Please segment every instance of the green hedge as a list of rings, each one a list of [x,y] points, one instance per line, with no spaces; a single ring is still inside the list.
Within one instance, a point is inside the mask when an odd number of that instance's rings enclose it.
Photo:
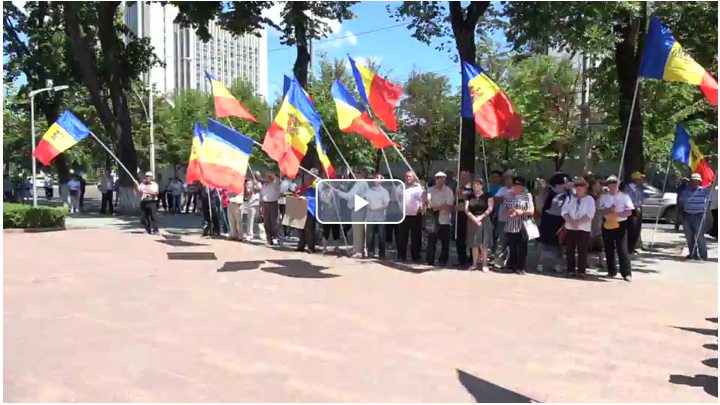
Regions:
[[[35,208],[29,205],[16,204],[10,203],[3,203],[3,228],[45,228],[64,227],[65,223],[65,219],[68,213],[67,208],[61,207],[45,207],[43,206]]]

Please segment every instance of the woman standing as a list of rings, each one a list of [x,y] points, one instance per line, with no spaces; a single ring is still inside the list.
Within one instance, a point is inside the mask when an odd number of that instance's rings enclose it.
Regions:
[[[575,195],[568,198],[568,201],[562,206],[562,216],[565,221],[565,233],[567,268],[568,277],[576,277],[585,278],[586,274],[588,252],[592,223],[596,209],[594,198],[588,194],[588,182],[582,177],[576,177],[574,183]],[[577,269],[575,255],[577,251]]]
[[[569,193],[566,190],[567,176],[562,173],[557,173],[551,178],[541,210],[541,218],[539,227],[540,233],[540,258],[537,267],[538,272],[543,272],[543,265],[548,258],[554,262],[554,268],[557,273],[563,272],[559,262],[562,258],[561,241],[561,235],[564,231],[563,229],[564,221],[561,213],[563,205],[569,197]]]
[[[513,178],[512,182],[513,192],[504,198],[502,208],[507,216],[507,220],[505,224],[504,231],[509,249],[509,255],[507,263],[507,267],[516,273],[521,275],[525,274],[525,267],[527,255],[527,248],[528,242],[523,232],[523,221],[532,218],[534,211],[533,197],[525,188],[526,182],[524,178],[518,176]]]
[[[493,240],[493,230],[491,218],[494,203],[492,196],[488,193],[484,193],[484,180],[477,176],[472,183],[473,194],[465,201],[465,211],[467,214],[467,244],[472,250],[472,255],[473,263],[468,270],[475,270],[481,254],[482,258],[482,271],[486,272],[490,271],[487,265],[488,259],[488,251],[492,248]]]

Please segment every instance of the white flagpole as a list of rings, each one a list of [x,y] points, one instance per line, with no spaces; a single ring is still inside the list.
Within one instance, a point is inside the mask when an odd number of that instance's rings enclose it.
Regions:
[[[486,154],[485,141],[485,137],[481,135],[482,149],[484,165],[485,178],[485,182],[488,187],[489,185],[489,179],[488,166]]]
[[[90,132],[88,133],[107,151],[110,156],[114,158],[117,162],[126,172],[134,182],[135,184],[139,184],[136,178],[136,175],[133,175],[125,166],[110,150],[94,133]]]
[[[345,158],[343,154],[338,146],[335,141],[330,132],[326,127],[324,123],[321,120],[321,124],[323,128],[333,144],[348,170],[350,175],[355,179],[356,179],[356,177],[351,168],[348,162]]]
[[[653,231],[652,238],[649,249],[652,250],[655,241],[656,233],[658,227],[660,214],[660,204],[658,207],[655,224]],[[664,181],[660,199],[662,200],[664,196],[668,179],[671,166],[672,162],[672,159],[670,159],[667,166],[665,179]],[[678,200],[679,198],[681,196],[678,196]]]
[[[717,179],[717,175],[710,187],[710,193],[707,194],[708,197],[706,201],[702,217],[699,226],[698,232],[695,238],[694,249],[690,253],[691,259],[694,255],[694,253],[698,248],[698,242],[701,232],[704,236],[706,226],[705,223],[706,216],[708,209],[708,207],[712,197],[712,193],[716,185]]]
[[[390,178],[394,178],[389,162],[386,155],[384,148],[381,148],[381,151],[385,162],[388,169],[388,173],[390,177]]]
[[[621,158],[618,176],[618,180],[622,180],[623,167],[629,136],[630,131],[637,97],[641,79],[640,75],[638,75],[633,96],[628,123],[626,130],[625,138]]]
[[[213,234],[212,215],[212,208],[209,185],[208,187],[206,184],[206,193],[208,197],[207,200],[208,200],[209,220],[210,237],[212,238]]]
[[[458,147],[457,170],[456,175],[458,176],[457,178],[458,184],[460,179],[460,164],[462,148],[462,113],[459,120],[458,143]],[[459,196],[457,190],[452,190],[455,194],[455,224],[454,228],[455,232],[454,239],[457,240],[458,234],[458,223],[457,206],[459,202]],[[460,184],[459,187],[463,187]]]

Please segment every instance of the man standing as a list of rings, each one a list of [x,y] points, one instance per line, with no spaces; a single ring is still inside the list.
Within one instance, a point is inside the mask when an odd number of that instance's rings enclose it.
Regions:
[[[292,181],[288,176],[284,176],[280,186],[280,190],[281,196],[278,200],[279,208],[280,220],[282,221],[286,213],[287,201],[286,194],[294,194],[297,190],[297,184]],[[282,237],[287,238],[290,234],[290,230],[289,226],[282,225]]]
[[[707,249],[705,235],[705,216],[709,195],[709,191],[707,187],[701,187],[702,181],[702,176],[698,173],[693,173],[690,179],[690,184],[684,191],[679,200],[679,209],[682,213],[683,226],[689,249],[689,255],[685,258],[707,261]]]
[[[449,246],[451,222],[451,217],[450,213],[454,205],[454,198],[452,190],[445,185],[446,174],[442,172],[437,172],[435,176],[435,186],[429,188],[426,194],[426,203],[431,211],[435,218],[435,227],[434,232],[429,233],[426,256],[427,264],[434,265],[437,241],[440,240],[441,246],[441,252],[438,260],[441,266],[446,266],[449,258]]]
[[[229,235],[229,239],[243,241],[244,237],[242,220],[243,212],[242,208],[244,196],[233,191],[228,191],[228,202],[229,200],[228,209]]]
[[[77,175],[74,175],[68,183],[68,188],[70,196],[70,205],[69,212],[78,212],[79,208],[80,190],[81,184],[79,180]]]
[[[419,262],[421,254],[422,232],[422,218],[421,211],[423,190],[412,171],[407,171],[405,178],[405,187],[402,198],[405,210],[405,218],[398,226],[397,261],[407,261],[407,249],[408,239],[410,239],[410,248],[411,258],[413,262]],[[401,196],[397,196],[399,201]]]
[[[168,205],[170,209],[173,214],[177,213],[181,213],[182,205],[182,200],[183,186],[182,182],[179,177],[172,180],[169,186],[169,196],[170,200]]]
[[[718,236],[718,225],[717,221],[718,213],[718,186],[714,186],[716,187],[712,190],[711,202],[710,203],[713,220],[713,224],[709,232],[712,237],[717,238]]]
[[[167,212],[168,210],[167,199],[168,201],[167,195],[168,197],[167,189],[169,184],[164,178],[163,174],[158,172],[157,180],[159,191],[158,200],[159,198],[159,205],[162,204],[163,210]]]
[[[54,186],[52,177],[48,174],[47,174],[44,181],[44,185],[46,197],[47,200],[51,200],[53,198],[54,194],[53,186]]]
[[[473,194],[472,183],[472,177],[469,171],[463,170],[460,174],[460,185],[456,191],[457,204],[456,207],[456,225],[457,229],[456,246],[458,258],[457,266],[464,267],[468,265],[467,242],[467,216],[464,211],[465,203]]]
[[[259,192],[262,205],[262,210],[263,224],[266,236],[266,243],[269,247],[274,244],[273,238],[277,238],[282,247],[282,241],[278,232],[278,224],[279,206],[278,202],[280,198],[281,186],[280,180],[276,174],[269,169],[266,173],[266,179]]]
[[[640,237],[642,226],[642,203],[644,191],[644,181],[643,174],[639,172],[633,172],[631,176],[632,181],[625,189],[625,193],[629,196],[634,208],[631,215],[628,219],[628,249],[630,254],[637,254],[636,246]]]
[[[85,174],[81,174],[78,179],[80,186],[79,203],[79,207],[81,211],[84,210],[84,198],[86,190],[86,186],[87,184],[85,178],[84,179]]]
[[[362,256],[364,252],[365,236],[365,226],[363,223],[367,215],[367,206],[359,210],[354,210],[354,203],[355,195],[361,198],[365,198],[365,194],[369,188],[367,181],[355,181],[353,187],[346,192],[340,191],[337,192],[339,196],[348,201],[347,206],[352,212],[353,253],[350,257],[358,257]],[[359,180],[367,179],[368,175],[368,170],[362,167],[356,175]]]
[[[256,218],[258,218],[260,213],[260,194],[261,184],[258,177],[252,177],[254,179],[246,181],[244,197],[243,211],[247,218],[248,230],[246,238],[251,241],[255,238],[254,229]],[[260,239],[263,239],[264,229],[263,227],[259,227]]]
[[[495,265],[505,266],[502,259],[507,249],[507,243],[504,233],[505,225],[507,221],[507,211],[499,208],[505,199],[510,199],[514,195],[513,180],[515,176],[515,172],[508,170],[501,176],[496,177],[495,171],[491,177],[491,189],[496,188],[497,190],[493,197],[496,208],[498,212],[494,226],[493,245],[493,253],[498,255],[495,258]],[[500,188],[492,184],[493,178],[498,178],[500,183]]]
[[[383,181],[375,181],[374,186],[368,189],[365,194],[365,198],[368,202],[366,219],[367,225],[366,243],[367,257],[374,257],[375,247],[374,239],[377,234],[379,255],[379,259],[385,259],[385,230],[386,210],[390,202],[390,196],[387,190],[383,186]],[[375,180],[382,180],[383,176],[380,174],[375,174]]]
[[[143,221],[147,234],[158,234],[157,215],[158,184],[154,181],[152,172],[145,172],[145,180],[141,183],[136,183],[136,188],[141,194],[141,209],[143,217]]]
[[[598,208],[600,213],[605,217],[602,233],[606,255],[608,273],[608,277],[613,278],[616,276],[617,272],[615,261],[615,253],[617,250],[621,276],[628,282],[632,281],[631,266],[628,250],[627,235],[627,220],[632,214],[634,207],[631,200],[627,194],[619,191],[618,178],[615,176],[611,176],[605,181],[609,191],[601,196]]]
[[[316,241],[315,235],[316,227],[316,211],[317,195],[315,187],[314,188],[315,177],[308,174],[304,174],[302,187],[298,190],[297,195],[308,201],[306,221],[305,222],[304,227],[301,233],[296,251],[303,252],[307,244],[309,253],[316,253],[315,245]],[[318,172],[317,169],[311,169],[311,173],[316,176]]]
[[[112,216],[113,212],[113,191],[114,183],[109,169],[106,169],[103,176],[100,180],[99,188],[101,193],[101,214],[104,215],[106,211],[106,203],[109,207],[109,211]]]

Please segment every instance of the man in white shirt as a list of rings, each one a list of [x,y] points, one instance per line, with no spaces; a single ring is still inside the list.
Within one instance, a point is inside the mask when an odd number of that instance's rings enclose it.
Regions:
[[[267,240],[267,245],[274,245],[273,238],[277,238],[282,246],[282,241],[277,230],[278,226],[279,208],[278,202],[281,195],[281,184],[280,180],[276,174],[270,170],[266,172],[265,182],[260,189],[260,197],[262,205],[261,212],[262,218]]]
[[[105,215],[106,209],[106,205],[109,206],[109,211],[112,216],[113,212],[113,194],[114,182],[109,169],[105,169],[104,176],[100,179],[99,188],[102,195],[101,198],[101,209],[100,211],[102,215]]]
[[[368,257],[374,257],[374,239],[376,234],[378,237],[379,259],[385,259],[385,224],[381,223],[386,221],[386,210],[390,202],[390,196],[387,190],[383,186],[382,181],[376,181],[374,185],[365,192],[365,198],[368,202],[366,219],[367,223],[366,245]],[[383,180],[383,175],[377,174],[374,179]]]
[[[246,216],[248,229],[245,237],[249,240],[255,239],[255,235],[254,228],[256,221],[260,214],[260,194],[261,184],[258,177],[254,177],[253,179],[246,181],[243,208],[243,212]],[[265,231],[263,227],[259,227],[259,233],[260,239],[264,239],[265,235],[264,236]]]
[[[398,199],[402,199],[405,209],[405,219],[398,225],[397,248],[397,261],[407,261],[407,249],[408,239],[410,239],[410,248],[411,258],[413,262],[419,262],[421,257],[422,229],[422,215],[421,211],[423,200],[423,190],[421,186],[418,182],[413,171],[407,171],[405,178],[405,188],[402,196],[398,196]]]
[[[147,234],[158,234],[157,217],[158,194],[159,192],[158,184],[154,181],[152,172],[145,172],[145,180],[141,183],[136,183],[136,187],[141,196],[141,209],[143,217],[143,221]]]
[[[68,188],[70,196],[70,209],[69,207],[70,212],[78,212],[79,208],[80,190],[80,182],[77,175],[74,175],[68,183]]]
[[[621,191],[619,191],[618,178],[615,176],[609,176],[604,184],[608,187],[608,193],[603,194],[600,198],[598,209],[605,219],[603,225],[602,235],[604,243],[608,273],[608,277],[613,278],[617,273],[615,261],[615,250],[618,254],[621,276],[628,282],[632,281],[631,266],[627,241],[627,219],[633,212],[634,206],[629,196]]]
[[[354,196],[356,195],[361,198],[365,198],[365,194],[369,188],[367,181],[355,181],[353,187],[346,192],[338,190],[337,193],[340,197],[348,201],[348,207],[352,212],[353,253],[350,257],[359,257],[364,254],[365,234],[365,226],[362,222],[366,219],[367,206],[357,211],[354,210]],[[361,180],[368,178],[368,170],[362,167],[357,174],[357,178]]]
[[[44,180],[44,186],[47,200],[51,200],[53,198],[54,194],[53,186],[54,186],[53,180],[51,176],[47,174]]]
[[[449,258],[449,248],[451,217],[450,213],[454,205],[454,196],[452,191],[449,187],[445,186],[446,174],[442,172],[438,172],[435,176],[435,186],[429,188],[425,197],[428,208],[432,211],[430,214],[435,216],[435,224],[437,228],[435,232],[429,233],[427,246],[426,259],[428,265],[434,265],[437,241],[440,240],[441,246],[441,252],[438,260],[441,266],[446,266]]]

